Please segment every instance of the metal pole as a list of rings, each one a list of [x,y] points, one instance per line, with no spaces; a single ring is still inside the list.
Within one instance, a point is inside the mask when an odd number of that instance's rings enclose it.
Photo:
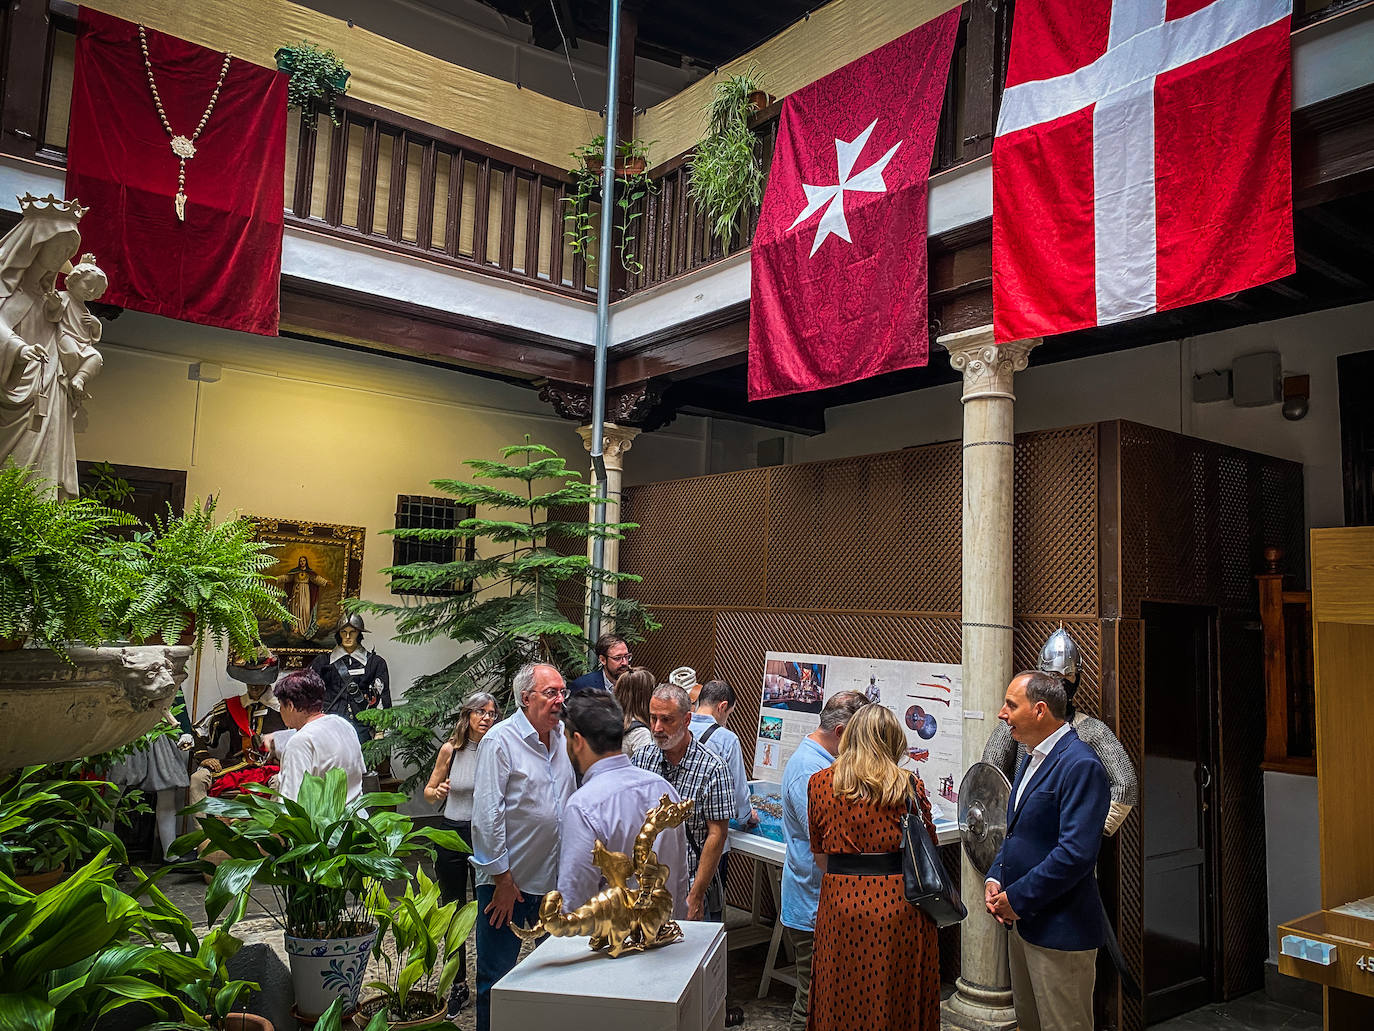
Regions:
[[[607,68],[607,96],[605,108],[605,151],[602,170],[601,224],[598,246],[597,313],[592,401],[592,424],[590,454],[595,473],[596,495],[593,522],[606,522],[607,476],[603,452],[607,350],[610,318],[609,306],[611,283],[612,234],[616,204],[614,198],[616,142],[617,94],[620,41],[620,0],[610,0],[610,15]],[[601,581],[589,570],[590,579],[588,633],[594,643],[601,633],[603,590]],[[604,567],[605,539],[597,535],[593,540],[590,566],[595,570]]]

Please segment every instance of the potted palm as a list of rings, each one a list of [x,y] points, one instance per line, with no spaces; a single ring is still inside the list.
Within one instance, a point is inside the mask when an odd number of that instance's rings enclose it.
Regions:
[[[123,892],[116,886],[109,850],[103,850],[70,877],[36,895],[0,873],[0,1028],[87,1028],[97,1018],[131,1005],[147,1007],[188,1027],[203,1028],[206,1022],[183,1003],[171,986],[190,983],[207,974],[204,965],[190,952],[195,942],[190,920],[145,878],[134,896]]]
[[[74,869],[82,862],[103,850],[122,862],[126,860],[124,847],[117,837],[101,827],[115,815],[104,791],[116,792],[115,786],[102,781],[52,779],[46,766],[33,766],[11,773],[0,785],[0,871],[30,892],[39,893],[54,885],[68,868]]]
[[[752,69],[746,73],[728,77],[716,85],[708,112],[709,128],[707,135],[699,142],[689,162],[689,189],[727,255],[742,229],[742,216],[758,208],[762,198],[764,174],[757,150],[757,139],[749,124],[751,115],[759,109],[759,100],[767,101],[759,74]]]
[[[335,97],[346,93],[350,73],[334,52],[303,40],[299,43],[282,46],[274,53],[278,69],[289,74],[287,103],[289,108],[301,110],[308,125],[314,126],[320,108],[328,104],[331,121],[337,126],[341,123],[333,103]]]
[[[406,858],[427,855],[433,859],[431,843],[457,850],[462,839],[452,831],[416,827],[408,817],[380,808],[405,802],[407,796],[385,793],[366,794],[348,803],[344,770],[333,769],[323,778],[307,775],[294,802],[270,791],[254,791],[232,798],[208,798],[187,811],[215,817],[173,844],[173,852],[185,853],[208,841],[208,848],[225,853],[206,892],[206,917],[213,922],[231,906],[230,923],[244,914],[251,883],[270,886],[276,905],[268,911],[283,929],[299,1014],[310,1020],[322,1014],[336,995],[344,997],[350,1010],[354,1007],[379,926],[366,901],[373,881],[407,878]]]
[[[361,1002],[353,1022],[362,1031],[374,1015],[384,1012],[392,1029],[415,1028],[429,1025],[444,1017],[448,995],[458,969],[460,955],[478,914],[475,899],[459,908],[457,902],[441,903],[439,886],[420,871],[401,897],[391,900],[380,882],[373,885],[368,898],[368,907],[380,930],[372,954],[385,972],[385,978],[368,982],[367,987],[376,994]]]

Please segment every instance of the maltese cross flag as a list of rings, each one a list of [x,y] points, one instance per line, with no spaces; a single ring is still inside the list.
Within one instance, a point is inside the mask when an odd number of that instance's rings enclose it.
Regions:
[[[993,275],[995,336],[999,343],[1112,323],[1212,299],[1293,273],[1289,0],[1025,0],[1016,6],[1006,85],[993,150]]]
[[[773,161],[753,243],[748,385],[751,401],[848,383],[890,371],[926,364],[927,357],[927,212],[928,178],[940,109],[959,20],[957,8],[788,96],[783,105]]]

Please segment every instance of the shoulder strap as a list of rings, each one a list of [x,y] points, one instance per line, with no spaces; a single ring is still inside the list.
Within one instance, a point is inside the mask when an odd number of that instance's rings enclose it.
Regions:
[[[698,740],[700,744],[705,745],[710,738],[720,727],[720,725],[714,722],[712,725]]]
[[[645,723],[637,719],[631,721],[628,730],[643,729],[647,730],[650,729]]]

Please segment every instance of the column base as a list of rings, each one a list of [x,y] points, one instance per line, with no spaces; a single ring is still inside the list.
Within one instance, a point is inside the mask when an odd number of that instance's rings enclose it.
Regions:
[[[1017,1023],[1010,990],[983,987],[959,978],[956,982],[956,992],[942,1003],[942,1026],[967,1031],[1013,1031]]]

